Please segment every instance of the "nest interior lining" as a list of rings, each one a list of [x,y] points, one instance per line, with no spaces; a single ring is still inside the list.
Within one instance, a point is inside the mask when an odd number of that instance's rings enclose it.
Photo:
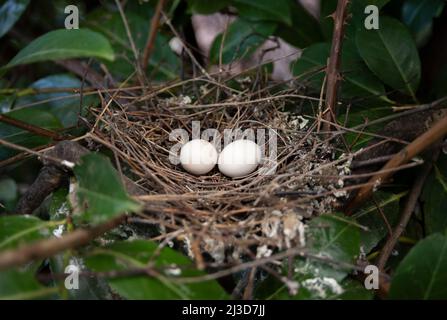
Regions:
[[[209,93],[213,88],[212,84],[198,80],[190,86],[191,95],[169,95],[163,89],[149,94],[150,99],[132,98],[126,106],[110,106],[94,111],[101,135],[114,149],[121,163],[126,163],[125,174],[132,178],[146,193],[138,198],[145,204],[144,219],[158,226],[161,234],[158,239],[174,237],[183,243],[188,254],[198,262],[204,263],[203,254],[210,256],[216,265],[231,260],[238,260],[249,253],[264,257],[271,254],[272,250],[297,246],[305,246],[305,219],[329,211],[337,203],[343,183],[332,178],[346,173],[343,164],[333,165],[334,150],[321,140],[312,121],[294,113],[285,111],[288,107],[301,104],[302,100],[297,92],[291,89],[273,94],[265,90],[254,93],[226,91],[219,101],[215,103],[215,95]],[[174,129],[185,129],[192,136],[192,121],[200,121],[201,130],[212,128],[222,132],[226,130],[266,129],[266,154],[270,152],[267,141],[276,134],[277,150],[277,166],[266,160],[254,173],[239,179],[227,178],[215,169],[206,176],[194,176],[184,171],[180,165],[172,164],[169,159],[172,146],[177,143],[168,137]],[[266,169],[275,169],[273,174],[261,174]],[[197,86],[202,93],[197,95]]]

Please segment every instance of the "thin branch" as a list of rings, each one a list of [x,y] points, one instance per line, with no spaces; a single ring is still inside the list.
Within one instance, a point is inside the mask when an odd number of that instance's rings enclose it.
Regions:
[[[145,82],[144,81],[144,73],[141,66],[138,51],[132,36],[132,34],[126,17],[120,2],[119,0],[115,0],[116,5],[118,9],[124,25],[129,42],[134,56],[138,78],[139,81],[141,86],[144,86]]]
[[[47,155],[41,152],[35,151],[19,145],[14,144],[2,139],[0,139],[0,145],[3,145],[8,148],[26,152],[27,153],[52,161],[59,164],[60,165],[67,168],[72,169],[75,165],[73,162]]]
[[[406,227],[410,219],[418,200],[425,182],[439,154],[439,147],[436,151],[433,155],[431,161],[428,161],[424,166],[417,177],[412,187],[410,192],[406,203],[401,215],[400,221],[396,226],[383,247],[377,260],[377,266],[382,272],[399,238],[402,234]]]
[[[155,12],[151,20],[149,33],[148,36],[147,42],[145,47],[142,62],[142,66],[143,70],[146,70],[150,59],[151,54],[153,50],[157,33],[159,26],[161,14],[162,11],[164,6],[165,0],[159,0],[156,7]]]
[[[12,118],[3,114],[0,114],[0,122],[6,123],[7,124],[24,130],[32,133],[39,136],[51,138],[55,140],[63,140],[67,137],[64,137],[60,135],[56,132],[24,122],[23,121]]]
[[[344,32],[347,16],[347,8],[350,0],[339,0],[338,3],[334,18],[334,28],[332,42],[332,46],[328,64],[326,73],[327,75],[326,98],[326,107],[327,111],[325,115],[325,119],[330,122],[335,121],[336,107],[338,99],[338,93],[341,77],[340,70],[342,46],[343,44]],[[323,127],[323,131],[330,131],[330,123],[325,123]]]
[[[373,191],[385,181],[392,176],[393,170],[389,171],[389,169],[393,169],[406,163],[439,140],[447,134],[447,116],[446,116],[440,120],[431,128],[412,142],[389,160],[383,168],[380,173],[375,174],[370,180],[369,183],[362,187],[351,203],[349,204],[345,210],[346,214],[351,215],[356,208],[372,195]]]
[[[0,270],[22,265],[30,261],[44,259],[52,256],[55,254],[65,250],[79,247],[87,244],[94,239],[115,228],[126,221],[126,215],[121,215],[110,220],[104,223],[89,229],[78,229],[60,238],[53,238],[39,241],[30,245],[24,246],[14,250],[8,250],[0,253]]]

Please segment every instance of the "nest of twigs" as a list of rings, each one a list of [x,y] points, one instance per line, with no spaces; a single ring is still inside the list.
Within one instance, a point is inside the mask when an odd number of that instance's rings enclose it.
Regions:
[[[306,219],[331,211],[345,195],[341,175],[349,174],[349,163],[345,160],[335,160],[336,152],[318,132],[318,117],[300,115],[300,107],[307,98],[299,94],[298,90],[287,87],[249,91],[252,83],[249,78],[237,79],[241,89],[236,90],[209,80],[195,79],[156,89],[148,89],[140,96],[131,96],[117,93],[114,97],[114,103],[95,110],[97,128],[117,157],[120,170],[138,184],[141,190],[137,199],[144,203],[145,211],[136,219],[144,223],[156,225],[159,231],[157,238],[170,245],[180,244],[199,266],[218,265],[231,262],[236,263],[251,257],[266,257],[276,250],[305,245]],[[224,130],[242,131],[264,129],[266,141],[256,141],[265,145],[265,157],[258,169],[250,175],[235,179],[228,178],[215,169],[205,176],[195,176],[184,171],[180,164],[175,164],[169,159],[177,153],[171,149],[175,144],[187,142],[170,138],[170,134],[177,129],[185,129],[191,137],[193,129],[193,121],[200,121],[200,131],[212,128],[223,134]],[[276,156],[271,157],[273,150],[271,139],[276,139]],[[312,101],[317,107],[318,101]]]

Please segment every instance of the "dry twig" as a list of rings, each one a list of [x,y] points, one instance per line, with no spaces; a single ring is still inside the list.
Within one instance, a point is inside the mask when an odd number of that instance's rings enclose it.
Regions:
[[[330,122],[335,122],[336,106],[338,99],[338,90],[340,85],[341,77],[340,71],[341,57],[343,42],[344,32],[347,16],[347,8],[350,0],[339,0],[337,8],[334,17],[334,28],[332,42],[332,46],[328,64],[326,72],[327,76],[326,93],[326,110],[325,119]],[[323,127],[324,131],[330,131],[330,125],[327,121]]]

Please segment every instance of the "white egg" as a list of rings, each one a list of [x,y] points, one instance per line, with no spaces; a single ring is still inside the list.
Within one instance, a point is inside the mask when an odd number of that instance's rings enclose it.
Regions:
[[[205,174],[209,172],[213,169],[217,162],[218,154],[214,145],[207,141],[200,139],[194,139],[185,144],[181,149],[180,154],[180,162],[183,168],[190,173],[197,175],[201,175]]]
[[[235,178],[247,175],[255,170],[261,161],[261,149],[255,142],[248,140],[236,140],[225,147],[220,154],[218,160],[218,168],[224,175]]]

